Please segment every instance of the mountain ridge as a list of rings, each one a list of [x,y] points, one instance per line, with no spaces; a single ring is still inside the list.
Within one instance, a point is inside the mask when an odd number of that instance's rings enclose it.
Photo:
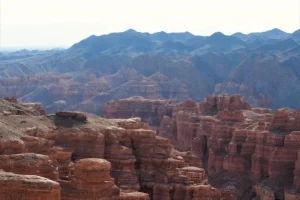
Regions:
[[[134,96],[141,96],[152,99],[160,98],[181,101],[191,99],[200,102],[205,97],[212,94],[230,94],[239,93],[245,95],[246,99],[254,105],[260,105],[263,99],[270,98],[269,105],[263,105],[271,108],[284,107],[286,103],[291,107],[300,107],[300,103],[296,99],[300,97],[299,90],[300,70],[298,70],[298,64],[300,60],[300,48],[297,38],[300,30],[290,34],[277,29],[256,33],[245,34],[239,33],[228,35],[218,32],[208,36],[197,36],[188,32],[174,33],[159,32],[155,33],[144,33],[130,29],[124,32],[107,34],[99,36],[92,35],[76,43],[66,50],[36,51],[22,51],[0,54],[0,97],[13,96],[25,102],[41,101],[49,113],[58,110],[78,110],[95,113],[99,113],[102,107],[107,101]]]

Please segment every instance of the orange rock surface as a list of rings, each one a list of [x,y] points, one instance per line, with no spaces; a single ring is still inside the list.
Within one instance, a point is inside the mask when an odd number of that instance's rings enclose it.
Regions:
[[[54,200],[80,200],[84,199],[95,200],[124,200],[197,199],[230,200],[236,198],[226,191],[216,189],[207,184],[205,169],[194,167],[190,165],[196,157],[190,154],[180,156],[174,152],[169,139],[159,136],[150,127],[139,118],[123,119],[104,119],[93,115],[77,112],[60,112],[53,115],[42,115],[35,112],[40,108],[34,107],[29,108],[13,102],[1,101],[0,114],[11,108],[11,113],[7,115],[3,114],[0,119],[1,128],[0,135],[0,168],[6,172],[0,172],[1,200],[17,200],[22,199],[31,200],[35,199]],[[15,113],[15,109],[20,110]]]
[[[19,199],[26,200],[60,200],[61,198],[60,194],[61,188],[59,183],[50,180],[39,176],[29,175],[21,175],[0,171],[0,199],[3,200],[21,200]]]
[[[262,199],[300,199],[300,192],[299,153],[300,143],[300,111],[285,108],[277,110],[273,113],[270,109],[260,108],[254,108],[244,101],[242,96],[238,95],[229,96],[224,95],[220,96],[212,96],[207,98],[200,104],[190,101],[177,104],[173,103],[169,105],[171,116],[166,115],[162,116],[157,131],[160,136],[168,138],[176,149],[187,152],[175,152],[174,154],[180,157],[188,163],[195,166],[195,160],[200,160],[200,166],[206,169],[209,183],[218,188],[228,190],[234,194],[240,199],[251,199],[255,197]],[[135,108],[128,98],[126,102],[132,106],[126,112],[131,113],[131,108]],[[193,158],[194,162],[189,161],[183,156],[188,154]],[[138,102],[138,107],[142,107],[144,99]],[[169,191],[168,187],[156,191]],[[118,106],[118,101],[114,101],[114,105]],[[118,117],[117,110],[113,117]]]

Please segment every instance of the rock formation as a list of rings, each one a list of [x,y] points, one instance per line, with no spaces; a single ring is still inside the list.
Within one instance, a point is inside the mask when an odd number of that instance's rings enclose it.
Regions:
[[[180,156],[172,147],[169,139],[157,135],[148,124],[142,122],[140,118],[120,119],[104,119],[94,115],[77,112],[59,112],[54,115],[41,115],[39,107],[27,107],[18,103],[2,100],[0,107],[1,116],[0,121],[1,126],[0,137],[0,169],[4,170],[0,175],[0,199],[7,200],[17,200],[21,199],[30,200],[80,200],[84,199],[97,200],[129,200],[192,199],[235,200],[235,196],[226,190],[214,188],[207,183],[205,170],[188,164],[193,162],[192,156],[188,154]],[[8,109],[10,109],[10,114],[5,113]],[[190,163],[184,161],[189,159]]]
[[[207,199],[219,200],[252,199],[276,199],[295,200],[300,198],[300,175],[299,171],[300,149],[300,111],[284,108],[277,110],[273,113],[270,109],[252,107],[239,95],[232,96],[215,96],[209,97],[199,104],[189,100],[182,103],[174,103],[162,100],[150,100],[139,98],[125,99],[111,102],[104,107],[103,112],[108,118],[129,118],[127,119],[106,119],[80,112],[58,112],[52,115],[43,115],[43,109],[37,104],[20,104],[9,99],[0,101],[1,126],[0,139],[0,180],[1,188],[0,199],[16,200],[21,199],[71,200],[92,199],[114,200]],[[150,127],[146,122],[151,122]]]
[[[171,116],[165,115],[160,117],[161,121],[157,127],[159,135],[170,139],[175,148],[184,152],[173,151],[173,154],[180,157],[192,166],[200,166],[206,169],[210,184],[218,188],[228,189],[240,199],[251,199],[255,197],[262,199],[300,199],[299,159],[300,139],[299,135],[300,127],[300,114],[299,110],[292,110],[287,108],[279,109],[273,113],[270,109],[251,107],[240,95],[226,96],[221,96],[211,96],[207,98],[200,104],[191,101],[187,101],[183,103],[173,103],[169,105]],[[125,100],[120,100],[132,106],[126,108],[123,103],[122,108],[129,113],[138,107],[143,107],[143,101],[149,102],[146,100],[140,100],[135,108],[130,99]],[[116,100],[113,104],[117,107],[120,103]],[[108,104],[103,108],[109,110],[110,104]],[[117,110],[113,117],[118,117]],[[185,156],[190,155],[190,160]],[[199,163],[194,161],[199,159]]]
[[[167,116],[172,117],[172,107],[173,105],[171,101],[165,100],[158,100],[146,99],[142,97],[130,97],[132,98],[117,100],[119,101],[111,101],[104,105],[102,109],[102,117],[113,119],[114,118],[121,118],[125,119],[133,117],[140,117],[145,122],[152,126],[159,126],[163,116]]]
[[[70,176],[71,180],[70,182],[64,181],[61,182],[62,188],[63,188],[62,193],[62,198],[68,200],[93,199],[99,199],[108,200],[116,198],[120,195],[120,190],[114,183],[114,179],[110,175],[111,165],[107,160],[101,159],[89,158],[91,159],[82,159],[77,161],[74,166],[73,172],[74,174]]]
[[[0,169],[18,174],[29,175],[36,175],[40,176],[56,181],[58,180],[58,173],[53,162],[48,155],[44,155],[32,153],[25,153],[21,154],[1,155],[0,156]]]
[[[59,183],[50,180],[39,176],[29,175],[21,175],[0,171],[0,199],[7,200],[20,200],[18,199],[27,200],[60,200],[61,198],[60,194],[61,188]]]

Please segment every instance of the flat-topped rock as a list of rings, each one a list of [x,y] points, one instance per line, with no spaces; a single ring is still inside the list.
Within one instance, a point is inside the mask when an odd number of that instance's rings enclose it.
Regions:
[[[48,178],[52,180],[57,180],[58,178],[58,173],[55,166],[53,162],[50,158],[49,156],[45,155],[30,153],[26,153],[24,154],[0,155],[0,169],[2,169],[7,172],[11,172],[19,174],[28,175],[35,175],[42,176]]]
[[[138,192],[131,192],[129,193],[121,193],[119,198],[118,196],[116,199],[117,200],[150,200],[150,199],[149,195],[144,193]]]
[[[16,200],[20,199],[25,200],[61,200],[60,193],[61,189],[60,184],[56,182],[39,176],[31,175],[21,175],[0,171],[0,199],[6,200],[10,199],[11,200]]]
[[[111,168],[111,163],[104,159],[90,158],[86,158],[88,159],[82,159],[76,162],[75,164],[75,168],[78,169],[86,171],[95,171],[100,170],[98,171],[110,170]]]
[[[57,112],[54,114],[58,117],[66,118],[70,118],[78,120],[83,121],[87,120],[87,118],[86,114],[85,114],[81,112],[72,112],[65,111],[63,112]]]

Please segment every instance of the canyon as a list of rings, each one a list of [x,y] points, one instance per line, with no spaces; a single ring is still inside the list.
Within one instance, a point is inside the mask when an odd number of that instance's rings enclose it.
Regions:
[[[300,60],[300,45],[299,30],[289,33],[276,29],[258,33],[226,35],[220,32],[207,36],[197,36],[190,33],[143,33],[130,29],[123,32],[97,36],[93,35],[63,50],[32,51],[0,52],[0,99],[0,126],[0,200],[207,200],[300,200],[300,112],[299,108],[300,74],[298,64]]]
[[[29,104],[19,103],[14,99],[7,98],[0,100],[0,122],[1,126],[0,137],[0,200],[81,200],[85,199],[94,200],[179,200],[183,199],[190,200],[204,200],[208,199],[219,200],[235,200],[236,196],[226,189],[212,187],[208,182],[205,170],[190,164],[184,160],[189,157],[181,156],[171,145],[170,140],[156,134],[147,123],[142,122],[140,118],[118,119],[107,119],[91,114],[67,111],[46,115],[41,104]],[[197,158],[191,156],[191,160]]]
[[[207,175],[207,180],[213,187],[229,191],[238,199],[250,199],[273,200],[278,199],[295,200],[300,198],[299,172],[300,138],[300,109],[281,108],[273,111],[271,109],[251,106],[241,95],[220,95],[207,97],[203,102],[199,103],[189,100],[182,103],[178,103],[167,100],[160,100],[146,99],[142,97],[135,97],[108,102],[103,108],[102,115],[106,118],[122,118],[139,117],[145,122],[149,123],[152,129],[160,136],[169,139],[174,149],[174,154],[179,155],[191,166],[203,168]]]
[[[0,135],[0,199],[7,200],[81,200],[85,199],[96,200],[257,200],[296,200],[300,198],[300,109],[281,108],[274,111],[267,108],[255,107],[246,102],[241,95],[208,96],[204,101],[199,103],[189,100],[179,103],[168,100],[157,100],[134,97],[108,102],[102,109],[102,117],[93,114],[71,111],[65,111],[47,114],[40,103],[20,103],[14,98],[0,99],[1,130]]]
[[[278,29],[274,29],[258,33],[225,35],[219,31],[209,36],[197,36],[188,32],[176,33],[157,32],[152,34],[140,32],[130,29],[123,32],[97,36],[93,35],[76,43],[69,48],[64,50],[33,51],[23,50],[12,52],[0,52],[0,98],[9,97],[14,97],[23,102],[41,102],[48,113],[70,110],[101,114],[101,109],[109,100],[117,100],[134,96],[141,96],[148,99],[171,99],[177,102],[182,102],[188,99],[199,102],[209,95],[232,94],[242,94],[251,105],[267,107],[274,109],[285,107],[295,108],[300,107],[299,98],[300,73],[298,65],[300,58],[300,35],[298,29],[293,33],[287,33]]]

